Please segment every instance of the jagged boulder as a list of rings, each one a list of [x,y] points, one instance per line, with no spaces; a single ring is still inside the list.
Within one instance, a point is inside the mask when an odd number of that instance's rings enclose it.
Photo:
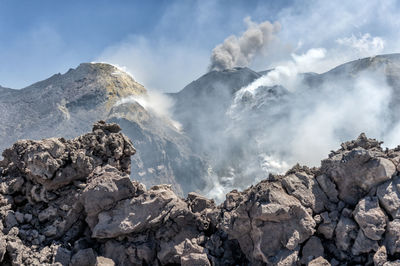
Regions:
[[[314,176],[302,172],[296,173],[285,176],[281,181],[283,186],[287,192],[297,198],[301,202],[303,206],[310,208],[316,213],[321,213],[330,203],[326,195],[321,188]]]
[[[264,181],[242,193],[240,197],[239,207],[223,213],[223,228],[228,234],[230,238],[237,239],[241,248],[250,261],[262,263],[276,263],[278,254],[287,253],[293,255],[289,252],[298,249],[299,245],[309,238],[315,231],[315,222],[307,210],[296,197],[290,195],[285,191],[280,182],[272,182]],[[224,205],[230,205],[228,202]]]
[[[95,169],[88,179],[87,184],[80,196],[80,200],[87,215],[86,220],[90,228],[93,228],[98,221],[98,216],[100,212],[110,209],[117,203],[122,200],[134,197],[135,195],[139,194],[144,190],[139,183],[131,181],[128,175],[125,175],[113,167],[108,165],[105,167]]]
[[[378,201],[377,197],[366,197],[358,202],[353,214],[356,221],[360,227],[363,232],[365,236],[372,240],[380,240],[385,232],[386,222],[387,218],[385,214],[380,207]]]
[[[303,264],[306,264],[320,257],[324,257],[324,248],[321,241],[318,237],[314,236],[312,236],[305,244],[303,247],[302,252],[302,257],[300,262]]]
[[[308,266],[330,266],[331,264],[326,260],[322,257],[319,257],[315,259],[308,263]]]
[[[160,186],[152,187],[151,189],[138,196],[123,200],[119,202],[110,210],[104,210],[98,214],[98,223],[92,227],[92,236],[95,238],[113,238],[124,235],[134,233],[139,233],[158,226],[166,219],[166,216],[174,216],[176,211],[183,212],[182,214],[190,215],[190,212],[186,203],[182,200],[172,191],[171,187],[166,185],[164,186]]]
[[[396,171],[396,166],[389,158],[385,158],[385,154],[380,147],[377,141],[367,139],[362,133],[357,140],[352,142],[343,144],[341,150],[331,155],[329,159],[323,160],[321,164],[321,171],[332,179],[338,187],[339,194],[339,198],[349,204],[356,205],[359,199],[366,195],[372,188],[381,183],[390,179]]]
[[[377,194],[380,203],[388,214],[390,214],[392,218],[397,219],[395,218],[400,218],[400,177],[398,176],[397,176],[392,179],[379,186],[377,189]]]
[[[384,242],[389,254],[393,255],[400,252],[400,219],[394,219],[394,220],[388,223],[386,232]]]
[[[28,181],[36,183],[47,191],[55,190],[63,187],[76,180],[86,179],[95,167],[108,164],[115,167],[123,172],[130,173],[130,156],[135,153],[132,143],[128,138],[121,134],[115,133],[120,130],[119,126],[111,128],[105,122],[101,121],[94,125],[93,132],[79,137],[70,141],[62,139],[49,139],[41,141],[34,141],[24,140],[16,142],[12,148],[6,149],[3,153],[5,164],[13,162],[17,169],[11,176],[23,175],[27,177]]]
[[[358,226],[351,218],[342,215],[339,221],[335,230],[336,242],[336,244],[337,248],[343,251],[348,251],[351,246],[352,240],[356,239]]]
[[[376,252],[373,257],[373,261],[375,266],[382,266],[386,263],[387,259],[387,251],[385,246],[381,246]]]

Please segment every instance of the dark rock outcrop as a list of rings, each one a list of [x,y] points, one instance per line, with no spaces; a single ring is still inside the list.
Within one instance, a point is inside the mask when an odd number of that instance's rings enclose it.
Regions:
[[[4,160],[0,162],[0,263],[8,265],[254,265],[395,265],[400,255],[400,220],[394,204],[398,202],[397,179],[397,168],[399,164],[400,149],[382,151],[379,143],[362,135],[356,141],[344,143],[341,148],[324,161],[321,168],[294,167],[282,176],[272,176],[242,192],[234,190],[227,194],[224,202],[218,206],[213,201],[195,193],[190,193],[186,199],[177,196],[172,190],[170,185],[159,185],[146,189],[142,183],[130,180],[130,156],[136,153],[131,141],[121,133],[118,125],[99,122],[93,126],[93,132],[71,140],[53,139],[38,141],[20,140],[3,153]]]

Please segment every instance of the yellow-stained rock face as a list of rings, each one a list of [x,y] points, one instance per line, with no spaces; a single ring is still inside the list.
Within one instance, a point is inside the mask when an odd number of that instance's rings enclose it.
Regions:
[[[130,75],[116,67],[108,64],[100,63],[94,63],[93,66],[101,71],[100,80],[104,84],[107,94],[107,100],[106,107],[107,111],[110,111],[117,101],[121,99],[126,97],[146,94],[146,90],[144,86],[134,80]]]

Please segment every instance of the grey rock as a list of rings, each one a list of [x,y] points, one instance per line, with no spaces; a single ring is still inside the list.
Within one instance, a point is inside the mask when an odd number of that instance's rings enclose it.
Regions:
[[[385,236],[384,241],[386,247],[388,252],[390,255],[394,255],[395,253],[400,252],[400,219],[395,219],[392,221],[388,222]]]
[[[0,192],[3,194],[12,194],[21,191],[23,187],[25,181],[24,180],[21,176],[13,177],[7,176],[3,178],[2,179],[0,183]]]
[[[321,256],[322,257],[319,257],[311,261],[306,265],[310,266],[331,266],[331,263],[330,263]]]
[[[181,257],[181,265],[184,266],[211,266],[206,254],[192,253],[191,254],[185,255]]]
[[[282,250],[279,252],[274,256],[272,256],[272,260],[266,260],[268,261],[267,266],[268,264],[272,265],[281,266],[292,265],[296,265],[298,261],[298,249],[294,249],[296,250]],[[271,256],[270,258],[267,259],[271,259]]]
[[[96,256],[93,250],[94,249],[88,248],[89,249],[84,249],[79,251],[71,257],[70,266],[91,266],[96,265]]]
[[[16,219],[14,211],[7,211],[4,221],[5,221],[5,224],[7,228],[11,228],[17,225],[18,225],[18,223]]]
[[[286,175],[282,180],[283,186],[289,194],[294,196],[301,202],[303,206],[307,207],[312,208],[315,213],[319,213],[323,211],[328,203],[328,200],[325,194],[321,189],[318,183],[313,176],[310,176],[305,173],[295,173],[297,174]]]
[[[388,262],[390,261],[384,263],[383,265],[386,266],[400,266],[400,260],[395,260],[397,261],[392,261]]]
[[[397,176],[392,179],[379,186],[377,189],[377,196],[379,199],[379,201],[385,210],[395,219],[400,217],[400,177],[398,176]]]
[[[381,246],[376,252],[373,257],[374,266],[383,266],[387,261],[387,251],[385,246]]]
[[[3,236],[1,236],[0,239],[0,262],[3,262],[4,256],[6,252],[7,242],[6,238]]]
[[[385,232],[386,222],[387,218],[385,214],[381,209],[379,205],[377,197],[366,197],[359,201],[354,211],[354,218],[357,222],[364,233],[366,237],[367,237],[373,240],[380,240]]]
[[[197,193],[193,192],[190,192],[188,195],[188,199],[190,202],[189,207],[190,205],[191,210],[196,213],[197,212],[201,212],[206,209],[214,208],[215,207],[215,203],[214,200],[207,199],[206,197],[202,196]]]
[[[128,175],[122,176],[116,168],[107,165],[106,167],[95,170],[89,178],[88,182],[80,197],[83,206],[87,214],[86,221],[92,229],[96,224],[98,219],[97,216],[101,211],[110,209],[113,206],[119,201],[125,199],[135,196],[136,189],[130,179]]]
[[[117,265],[129,265],[133,264],[129,257],[128,256],[126,247],[121,243],[115,240],[109,240],[104,244],[103,249],[103,251],[101,255],[107,258],[109,258]]]
[[[269,263],[267,258],[275,255],[284,250],[295,250],[314,233],[316,224],[309,212],[302,206],[298,199],[286,193],[282,186],[276,183],[261,182],[251,189],[242,195],[243,200],[238,207],[230,212],[224,213],[224,230],[226,230],[230,238],[237,239],[242,250],[249,260]],[[253,200],[257,201],[265,197],[269,199],[262,203],[261,202],[254,204]],[[250,201],[249,195],[254,193]]]
[[[20,224],[24,222],[24,214],[21,213],[17,211],[16,213],[15,211],[15,217],[18,223],[20,223]]]
[[[359,147],[356,148],[349,151],[342,152],[328,159],[322,161],[321,167],[323,172],[334,180],[339,192],[339,198],[349,204],[356,205],[359,199],[366,195],[373,187],[385,181],[389,180],[396,171],[396,167],[390,159],[383,158],[384,154],[379,151],[372,151]]]
[[[6,149],[3,154],[6,160],[10,161],[14,158],[19,158],[17,151],[21,149],[26,150],[17,166],[21,174],[25,174],[30,180],[39,184],[33,187],[31,191],[33,201],[47,201],[46,196],[46,191],[55,190],[71,183],[76,180],[87,178],[94,168],[107,162],[107,156],[112,154],[116,157],[109,164],[126,173],[130,173],[130,162],[129,157],[135,153],[132,143],[124,136],[120,133],[113,133],[108,135],[103,131],[99,130],[79,137],[73,140],[67,142],[62,139],[51,139],[40,141],[32,141],[22,140],[14,144],[12,148]],[[35,187],[42,187],[37,192]]]
[[[303,264],[307,264],[313,260],[317,258],[325,256],[324,255],[324,249],[322,245],[321,241],[318,237],[314,236],[312,236],[305,244],[303,247],[302,252],[302,257],[300,261]]]
[[[71,251],[70,251],[67,249],[60,246],[56,248],[55,254],[54,258],[53,263],[59,263],[62,265],[69,265],[71,258]]]
[[[114,261],[108,258],[100,256],[99,255],[96,259],[96,261],[95,266],[113,266],[115,265]]]
[[[371,251],[377,251],[379,247],[378,243],[376,240],[372,240],[365,236],[363,230],[359,230],[358,233],[357,237],[354,242],[354,244],[352,248],[352,254],[356,256],[357,255],[359,255],[363,253],[367,253]]]
[[[56,226],[52,225],[48,226],[48,227],[44,229],[43,234],[47,237],[51,237],[56,235],[57,234],[57,230]]]
[[[338,202],[338,192],[334,183],[325,175],[320,175],[316,177],[316,179],[321,188],[325,193],[328,197],[330,201],[334,202]]]
[[[321,218],[323,219],[323,223],[320,224],[317,229],[318,233],[322,234],[327,239],[332,239],[337,224],[336,219],[337,221],[336,213],[333,213],[329,214],[328,212],[325,212],[321,213]]]
[[[47,208],[39,213],[38,218],[40,222],[44,222],[48,220],[51,220],[57,216],[57,209],[55,207],[51,206]]]
[[[98,223],[92,228],[92,237],[97,238],[110,238],[132,233],[137,233],[161,224],[165,217],[172,208],[180,205],[188,207],[180,198],[175,195],[170,186],[163,185],[151,188],[150,190],[134,198],[120,201],[112,210],[100,212],[98,216]],[[146,209],[142,207],[146,205]]]
[[[322,217],[320,215],[316,215],[313,217],[315,222],[318,224],[320,224],[322,221]]]
[[[334,234],[337,223],[336,222],[332,222],[327,224],[324,223],[319,225],[317,231],[321,234],[327,239],[332,239],[332,238]]]
[[[338,261],[334,258],[333,259],[332,258],[330,262],[332,266],[336,266],[340,265],[340,262]]]
[[[31,222],[32,218],[32,214],[28,213],[24,214],[24,219],[27,223]]]
[[[357,231],[358,227],[356,223],[351,219],[342,216],[339,221],[336,227],[335,231],[336,241],[336,245],[339,249],[343,251],[348,251],[350,247],[351,249],[351,241],[357,237]]]

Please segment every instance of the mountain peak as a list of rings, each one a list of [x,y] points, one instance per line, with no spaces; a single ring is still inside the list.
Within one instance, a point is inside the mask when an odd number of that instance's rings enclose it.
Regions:
[[[63,101],[75,105],[83,105],[89,101],[93,104],[104,104],[109,111],[115,103],[120,99],[125,97],[146,94],[146,90],[144,86],[134,80],[129,74],[113,65],[104,63],[82,63],[75,69],[71,68],[64,74],[56,74],[45,80],[38,82],[19,91],[19,95],[25,95],[31,99],[37,98],[57,103]]]
[[[193,97],[197,97],[200,95],[219,94],[226,94],[231,95],[233,94],[242,87],[250,83],[260,77],[261,75],[247,67],[234,67],[236,68],[221,70],[214,70],[207,73],[202,76],[189,84],[179,92],[176,95],[179,97],[187,97],[191,94]]]
[[[74,72],[86,74],[109,75],[126,75],[130,76],[130,75],[120,68],[114,65],[108,63],[100,62],[93,62],[89,63],[80,63],[78,67],[74,69],[70,69],[67,73],[71,71],[72,72]]]

